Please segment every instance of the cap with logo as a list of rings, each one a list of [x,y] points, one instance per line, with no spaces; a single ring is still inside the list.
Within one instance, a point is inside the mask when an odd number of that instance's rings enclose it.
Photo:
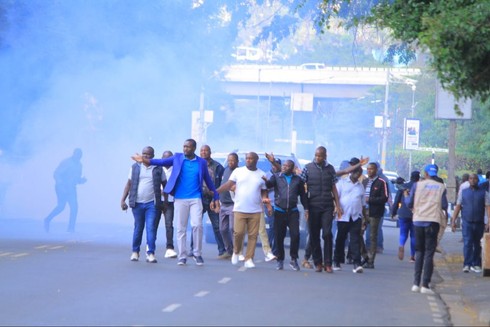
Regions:
[[[425,166],[425,171],[428,175],[432,177],[437,176],[438,170],[437,166],[433,164],[430,164]]]

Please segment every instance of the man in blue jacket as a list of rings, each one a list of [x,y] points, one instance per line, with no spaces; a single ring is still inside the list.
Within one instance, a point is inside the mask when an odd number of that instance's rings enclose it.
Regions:
[[[195,155],[197,145],[195,140],[191,139],[187,139],[184,143],[183,148],[183,153],[176,153],[171,157],[163,159],[149,159],[137,154],[131,157],[134,161],[160,166],[173,166],[173,171],[165,187],[164,192],[174,196],[174,206],[177,229],[178,259],[178,265],[186,265],[187,256],[186,239],[186,231],[189,218],[192,229],[192,234],[194,246],[194,259],[197,265],[203,265],[202,250],[203,229],[202,218],[203,205],[202,204],[202,195],[203,181],[205,182],[209,190],[213,192],[213,200],[210,204],[211,210],[219,210],[219,195],[208,172],[207,161]]]

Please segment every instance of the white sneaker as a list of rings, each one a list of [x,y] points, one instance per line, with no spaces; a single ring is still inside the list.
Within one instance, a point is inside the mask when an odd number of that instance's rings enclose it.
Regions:
[[[428,294],[432,295],[435,294],[434,291],[433,292],[430,288],[422,287],[420,291],[423,294]]]
[[[239,254],[238,256],[238,260],[242,262],[245,261],[245,256],[244,258],[243,254]]]
[[[464,266],[463,268],[463,272],[466,273],[468,273],[470,271],[470,267],[468,266]]]
[[[131,261],[138,261],[139,259],[139,253],[137,252],[132,252],[132,254],[130,258]]]
[[[276,259],[276,256],[272,254],[274,253],[269,252],[265,255],[265,261],[268,262],[269,262]]]
[[[154,254],[152,253],[148,254],[147,254],[146,258],[146,262],[153,263],[157,263],[157,261]]]
[[[175,258],[177,257],[177,253],[173,250],[175,249],[167,249],[165,253],[165,258]]]
[[[482,271],[481,267],[477,266],[472,266],[471,265],[470,270],[476,273],[481,273]]]
[[[362,266],[358,266],[353,269],[353,273],[363,273],[363,268]]]
[[[420,287],[416,285],[413,285],[411,289],[412,292],[414,292],[418,293],[420,291]]]
[[[245,261],[244,266],[246,268],[255,268],[255,264],[254,264],[252,259],[249,259]]]
[[[234,253],[233,253],[231,258],[231,262],[234,266],[235,265],[238,263],[239,259],[239,255],[238,255]]]

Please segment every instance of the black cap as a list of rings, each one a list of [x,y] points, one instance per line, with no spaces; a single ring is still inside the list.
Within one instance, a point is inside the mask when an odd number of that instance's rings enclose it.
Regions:
[[[413,181],[419,181],[420,179],[420,172],[418,171],[414,171],[411,173],[410,180]]]
[[[354,157],[350,159],[349,164],[354,165],[358,164],[359,162],[360,164],[360,160],[358,158]]]
[[[397,177],[396,181],[394,182],[397,184],[401,184],[405,183],[405,179],[401,177]]]
[[[282,164],[281,159],[277,158],[276,157],[274,161],[279,164],[281,165]]]

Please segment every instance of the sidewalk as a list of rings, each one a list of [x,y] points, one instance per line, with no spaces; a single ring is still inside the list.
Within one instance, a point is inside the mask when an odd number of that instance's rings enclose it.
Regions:
[[[490,277],[483,277],[483,274],[477,274],[473,272],[465,273],[462,272],[463,264],[463,247],[461,230],[459,229],[454,233],[447,229],[441,243],[443,250],[442,254],[436,252],[435,259],[435,266],[434,281],[436,284],[435,291],[440,295],[442,300],[446,303],[454,326],[490,326]]]

